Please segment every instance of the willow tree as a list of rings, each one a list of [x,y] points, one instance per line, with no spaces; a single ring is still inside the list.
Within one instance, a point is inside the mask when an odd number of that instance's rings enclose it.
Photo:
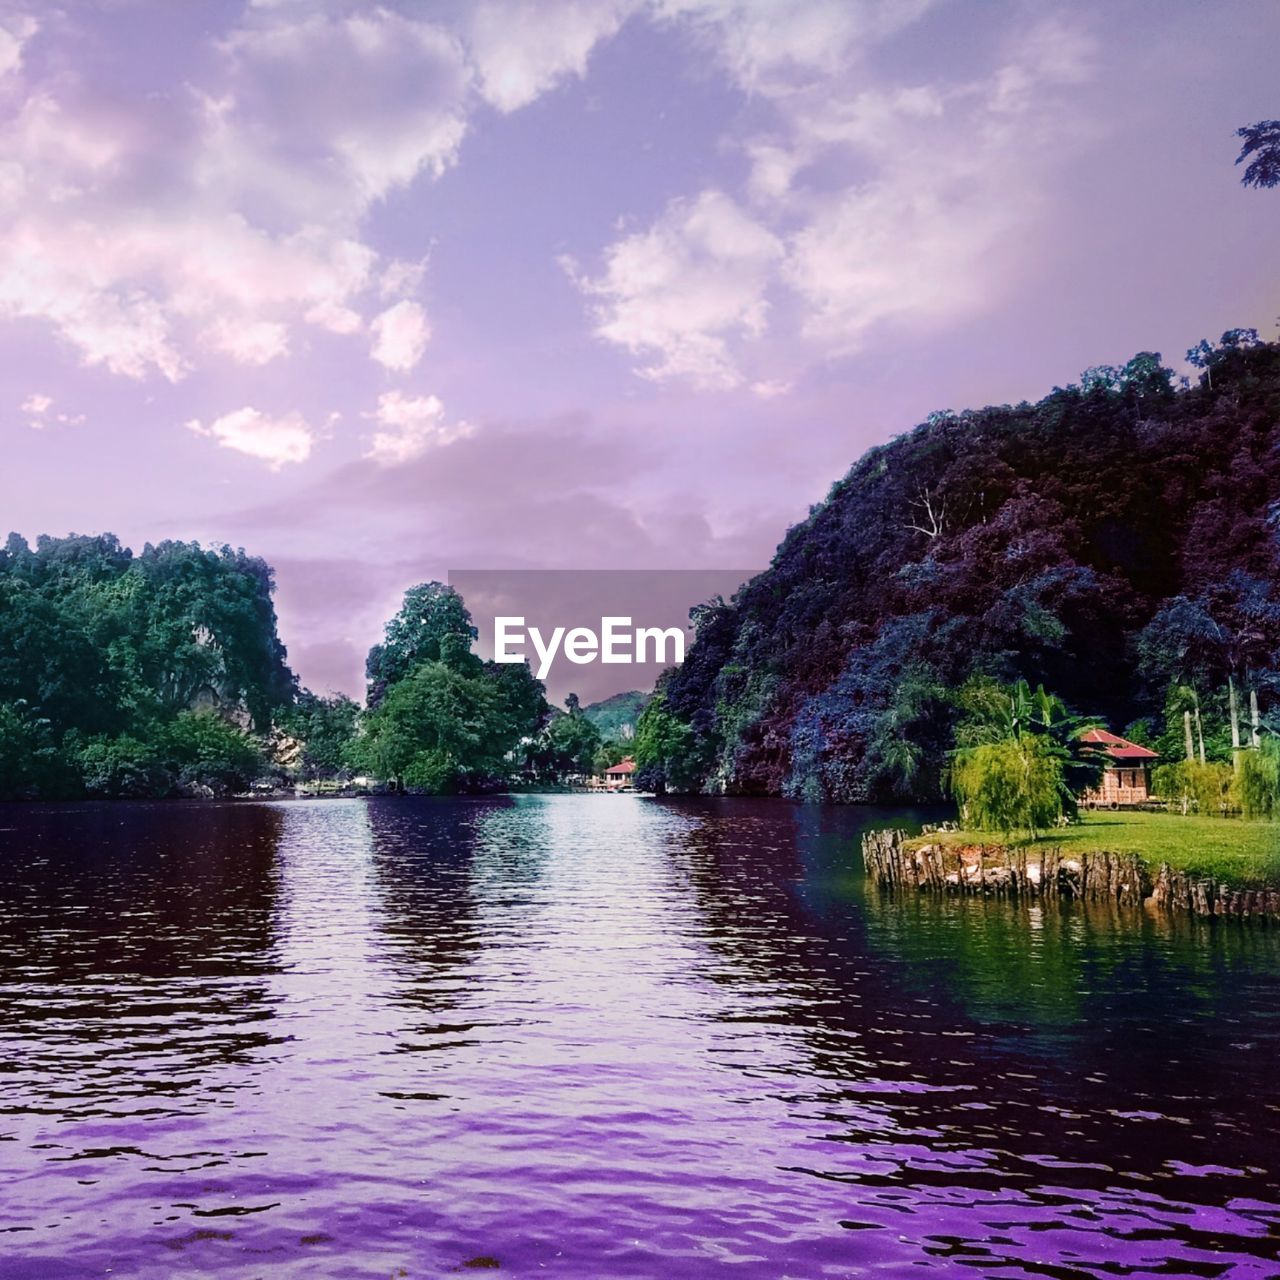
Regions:
[[[1001,741],[958,750],[953,757],[950,773],[951,790],[960,804],[966,825],[977,829],[999,831],[1006,835],[1026,830],[1032,838],[1058,824],[1064,813],[1064,791],[1061,759],[1047,736],[1028,733]]]

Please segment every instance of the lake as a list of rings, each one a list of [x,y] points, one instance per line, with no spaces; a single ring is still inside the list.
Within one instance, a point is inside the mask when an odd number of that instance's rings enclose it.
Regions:
[[[917,821],[911,813],[753,801],[561,796],[221,804],[0,807],[0,1277],[433,1277],[453,1275],[636,1277],[1000,1276],[1277,1276],[1280,1245],[1280,929],[1166,920],[1137,911],[882,896],[863,883],[857,842],[865,826]]]

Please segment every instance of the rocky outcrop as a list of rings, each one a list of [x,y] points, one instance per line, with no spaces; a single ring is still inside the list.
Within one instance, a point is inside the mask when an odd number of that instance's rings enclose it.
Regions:
[[[1073,898],[1133,905],[1147,904],[1173,913],[1280,921],[1280,890],[1239,888],[1174,872],[1165,862],[1154,875],[1142,856],[1101,851],[1066,857],[1057,845],[1030,852],[1025,848],[995,844],[951,845],[940,843],[913,844],[903,830],[869,831],[863,840],[863,856],[869,878],[881,888],[951,893],[1036,898]]]

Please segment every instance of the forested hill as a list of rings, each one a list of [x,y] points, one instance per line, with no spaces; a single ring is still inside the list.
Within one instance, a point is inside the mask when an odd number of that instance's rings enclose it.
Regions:
[[[0,796],[163,795],[186,783],[205,787],[238,782],[254,767],[257,751],[242,729],[269,730],[275,711],[294,702],[295,683],[276,631],[271,571],[264,561],[226,547],[216,550],[176,541],[147,546],[136,556],[113,536],[40,538],[34,549],[13,534],[0,552]]]
[[[605,699],[582,708],[583,715],[596,726],[603,738],[608,739],[628,740],[634,736],[635,725],[648,700],[649,695],[639,691],[628,691],[615,694]]]
[[[727,604],[717,602],[696,611],[697,637],[682,668],[666,676],[641,731],[641,764],[655,784],[850,801],[938,795],[966,680],[1042,683],[1074,708],[1181,755],[1183,706],[1200,701],[1211,752],[1225,752],[1229,677],[1246,708],[1252,694],[1273,729],[1280,715],[1280,345],[1259,343],[1252,331],[1234,331],[1192,353],[1202,369],[1196,385],[1179,384],[1157,356],[1144,352],[1122,368],[1101,367],[1037,403],[935,414],[911,432],[869,452],[783,540],[770,567]]]

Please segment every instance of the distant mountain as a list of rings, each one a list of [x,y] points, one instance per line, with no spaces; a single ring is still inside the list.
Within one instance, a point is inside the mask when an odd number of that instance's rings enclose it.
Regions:
[[[915,430],[867,453],[782,542],[769,569],[746,585],[730,603],[715,601],[696,611],[696,638],[682,667],[664,675],[641,737],[650,778],[674,787],[849,801],[936,797],[954,735],[957,689],[974,675],[1044,684],[1081,713],[1100,715],[1119,729],[1137,720],[1174,755],[1181,753],[1182,706],[1194,698],[1204,707],[1207,735],[1229,754],[1229,699],[1234,688],[1240,721],[1250,720],[1256,699],[1264,731],[1280,729],[1280,345],[1260,343],[1253,331],[1234,331],[1192,353],[1202,371],[1195,386],[1176,379],[1155,354],[1143,353],[1124,366],[1090,369],[1076,386],[1055,389],[1039,403],[933,414]]]
[[[629,691],[614,695],[599,702],[583,707],[583,714],[594,724],[604,739],[614,739],[628,741],[634,736],[636,724],[651,695],[638,691]]]

